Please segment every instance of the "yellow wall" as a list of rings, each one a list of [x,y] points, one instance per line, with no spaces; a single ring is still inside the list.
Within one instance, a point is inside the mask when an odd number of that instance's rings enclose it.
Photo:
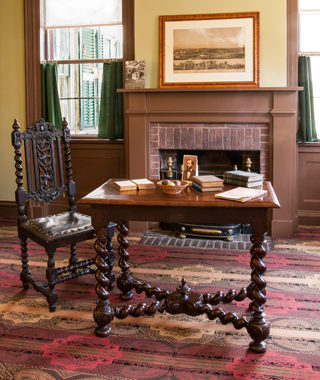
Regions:
[[[14,118],[17,118],[22,126],[25,126],[25,88],[24,29],[23,0],[0,0],[0,49],[1,53],[0,64],[0,201],[14,200],[14,192],[16,188],[14,171],[13,148],[11,145],[11,131]]]
[[[135,57],[137,60],[144,59],[146,62],[146,87],[159,87],[159,15],[199,14],[204,13],[224,13],[258,11],[260,14],[260,86],[265,87],[281,86],[286,86],[286,0],[224,0],[220,1],[206,0],[135,0]]]

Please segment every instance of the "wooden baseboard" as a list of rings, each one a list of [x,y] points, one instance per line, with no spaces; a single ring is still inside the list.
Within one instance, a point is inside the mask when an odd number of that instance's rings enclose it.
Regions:
[[[317,211],[303,210],[298,210],[298,224],[301,225],[312,225],[316,226],[320,225],[320,211],[316,210]]]
[[[13,201],[0,201],[0,218],[7,219],[17,219],[17,206],[15,202]]]

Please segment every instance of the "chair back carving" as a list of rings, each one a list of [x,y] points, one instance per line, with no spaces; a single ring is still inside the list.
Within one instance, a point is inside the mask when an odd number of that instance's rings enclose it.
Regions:
[[[75,184],[72,178],[72,170],[70,144],[70,132],[68,124],[64,118],[62,125],[63,127],[62,131],[58,129],[52,124],[41,119],[28,127],[25,132],[21,132],[19,123],[16,119],[13,124],[12,141],[15,152],[15,170],[17,187],[16,192],[16,201],[18,205],[19,222],[27,221],[26,202],[30,198],[38,202],[50,202],[58,198],[65,193],[69,196],[69,209],[72,213],[77,211],[75,204],[75,195],[76,189]],[[23,169],[25,169],[27,180],[24,188],[23,177]],[[24,149],[24,163],[22,159]]]

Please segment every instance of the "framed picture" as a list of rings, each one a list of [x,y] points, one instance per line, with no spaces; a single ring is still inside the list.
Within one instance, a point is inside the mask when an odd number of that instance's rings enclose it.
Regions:
[[[217,87],[238,86],[257,87],[259,83],[259,12],[254,12],[242,13],[205,14],[195,15],[178,15],[160,16],[160,87]]]
[[[125,61],[125,80],[124,87],[127,88],[144,88],[145,86],[145,63],[144,59],[139,61]]]
[[[194,155],[184,155],[183,158],[183,165],[182,180],[189,181],[191,182],[193,176],[198,175],[198,157]]]

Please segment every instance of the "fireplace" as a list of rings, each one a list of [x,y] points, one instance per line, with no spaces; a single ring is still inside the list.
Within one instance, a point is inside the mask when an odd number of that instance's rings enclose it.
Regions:
[[[252,171],[262,172],[267,180],[269,177],[269,130],[268,125],[262,124],[250,124],[246,125],[238,124],[220,124],[208,123],[198,124],[186,123],[182,124],[178,123],[151,123],[149,133],[150,154],[149,169],[151,178],[159,178],[159,170],[164,168],[164,162],[169,154],[173,160],[173,167],[179,167],[182,161],[183,154],[194,154],[198,156],[199,170],[203,172],[209,172],[210,174],[221,175],[226,170],[232,170],[234,165],[237,165],[239,169],[244,169],[244,162],[246,158],[250,158],[253,163]]]
[[[259,152],[259,171],[272,183],[281,205],[280,209],[274,210],[270,218],[270,233],[272,237],[293,237],[297,222],[296,187],[296,164],[297,94],[298,88],[178,88],[176,89],[124,89],[119,91],[124,93],[125,115],[126,173],[129,178],[147,177],[152,178],[159,178],[160,150],[215,151],[232,151]],[[146,224],[140,224],[141,229],[146,229]]]
[[[225,171],[232,170],[236,167],[242,170],[246,170],[250,169],[251,172],[260,172],[260,151],[258,150],[249,151],[235,150],[175,150],[159,149],[160,171],[160,178],[165,178],[168,170],[168,161],[170,160],[169,166],[171,167],[175,178],[179,178],[181,176],[181,172],[183,161],[183,155],[196,155],[198,158],[198,175],[206,175],[210,174],[222,177]]]
[[[181,179],[183,158],[184,155],[196,155],[198,158],[198,170],[200,175],[212,174],[222,178],[225,171],[232,170],[236,167],[243,170],[249,169],[254,172],[260,172],[260,153],[263,158],[262,165],[265,169],[265,158],[268,156],[266,147],[264,143],[259,142],[267,137],[263,133],[260,137],[260,129],[253,128],[256,134],[256,141],[255,145],[252,138],[250,144],[224,144],[220,145],[221,148],[231,148],[231,150],[202,149],[205,147],[217,148],[214,142],[208,143],[207,139],[201,139],[205,144],[197,144],[197,149],[192,150],[184,149],[180,149],[182,144],[173,144],[174,148],[178,146],[178,149],[161,149],[168,144],[165,143],[161,145],[158,139],[159,146],[152,144],[154,160],[150,160],[150,170],[152,173],[152,168],[159,165],[161,170],[155,174],[155,178],[163,179],[168,178]],[[225,225],[172,223],[160,223],[160,227],[166,230],[174,230],[180,238],[192,237],[199,238],[214,238],[226,240],[230,242],[241,233],[249,234],[251,230],[248,225],[234,224]],[[159,126],[151,126],[152,132],[158,134],[159,129],[165,137],[168,131],[165,125]],[[188,134],[188,129],[194,127],[177,125],[174,128],[178,129],[181,136],[184,132],[187,128],[186,134]],[[206,125],[202,127],[198,126],[197,131],[209,130],[215,132],[215,126],[210,125]],[[236,125],[233,127],[236,133],[231,129],[231,134],[237,135]],[[155,141],[151,132],[150,133],[150,140]],[[251,150],[240,150],[245,146]],[[170,177],[168,177],[168,168],[170,164]],[[264,128],[264,133],[268,134],[268,129]],[[191,144],[184,144],[184,146],[191,147]],[[261,149],[263,146],[264,150],[252,150],[254,149]],[[227,133],[227,128],[223,131]],[[205,133],[206,137],[210,134]],[[164,138],[164,142],[168,139]]]

